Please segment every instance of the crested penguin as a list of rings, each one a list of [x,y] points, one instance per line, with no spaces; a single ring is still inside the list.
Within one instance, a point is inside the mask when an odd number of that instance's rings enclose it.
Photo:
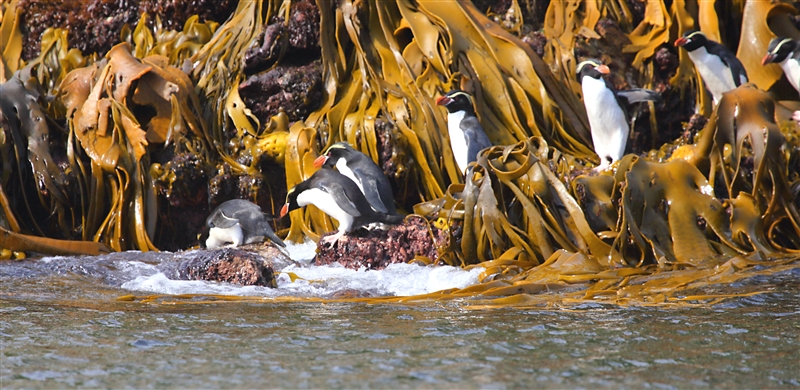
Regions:
[[[358,187],[351,179],[332,169],[319,169],[310,178],[298,184],[288,191],[286,201],[281,210],[280,217],[284,216],[290,211],[311,204],[338,221],[339,225],[337,234],[323,238],[325,242],[332,243],[340,239],[343,235],[360,227],[374,223],[397,224],[403,221],[403,216],[376,212],[369,204],[367,200]]]
[[[467,165],[476,160],[479,151],[492,146],[491,142],[482,127],[475,113],[471,95],[464,91],[455,89],[436,100],[436,104],[445,107],[448,111],[447,121],[450,144],[457,164],[462,174],[466,172]]]
[[[682,47],[687,50],[689,56],[702,78],[706,86],[712,94],[715,106],[720,100],[723,94],[749,81],[745,68],[732,51],[725,46],[709,39],[700,31],[691,30],[685,33],[673,43],[677,47]]]
[[[249,201],[241,199],[233,199],[222,203],[208,216],[206,223],[209,228],[209,236],[206,242],[206,248],[217,248],[228,242],[234,247],[241,245],[262,241],[267,237],[276,244],[285,247],[284,243],[273,231],[268,222],[268,218],[262,211],[261,207]]]
[[[384,173],[372,159],[365,154],[355,149],[346,142],[339,142],[330,146],[324,155],[318,157],[314,162],[314,166],[318,168],[323,167],[331,168],[335,167],[341,173],[356,183],[373,209],[379,213],[397,214],[391,185]]]
[[[800,42],[784,37],[776,37],[770,41],[767,49],[767,53],[762,60],[762,65],[766,65],[771,63],[775,63],[780,65],[784,72],[786,77],[795,89],[800,93],[800,49]]]
[[[589,121],[595,151],[601,159],[601,164],[595,169],[599,171],[608,168],[611,163],[620,159],[624,154],[630,130],[627,109],[627,104],[646,101],[659,101],[660,97],[656,92],[645,89],[633,89],[621,91],[616,91],[610,83],[601,76],[610,73],[610,69],[598,59],[588,59],[579,63],[576,70],[582,88],[583,98]]]

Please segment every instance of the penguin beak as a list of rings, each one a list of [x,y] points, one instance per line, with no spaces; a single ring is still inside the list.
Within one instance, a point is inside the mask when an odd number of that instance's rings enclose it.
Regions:
[[[771,53],[766,55],[765,55],[762,60],[762,65],[766,65],[767,64],[772,63],[776,56],[776,55]]]
[[[682,38],[678,38],[674,43],[674,46],[678,47],[682,47],[683,46],[689,42],[687,38],[681,37]]]
[[[602,74],[609,74],[610,72],[610,70],[608,66],[606,65],[601,65],[595,68]]]
[[[285,216],[288,212],[289,203],[285,203],[282,207],[280,212],[280,216],[281,218]]]
[[[452,99],[443,95],[436,100],[436,104],[441,106],[445,106],[451,102],[452,102]]]
[[[328,156],[327,155],[323,155],[318,157],[314,160],[313,165],[315,168],[319,168],[323,166],[327,160],[328,158]]]

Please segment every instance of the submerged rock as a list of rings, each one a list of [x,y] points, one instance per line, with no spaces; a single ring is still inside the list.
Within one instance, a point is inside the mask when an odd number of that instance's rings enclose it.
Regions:
[[[337,263],[351,269],[365,268],[375,270],[383,269],[390,264],[408,262],[418,256],[426,257],[435,262],[438,258],[437,248],[446,244],[447,236],[443,231],[429,227],[426,221],[420,217],[412,217],[406,219],[403,224],[391,227],[387,230],[377,229],[373,230],[361,229],[344,236],[338,241],[333,244],[319,244],[315,261],[317,265],[325,265]],[[332,232],[325,235],[336,234]]]

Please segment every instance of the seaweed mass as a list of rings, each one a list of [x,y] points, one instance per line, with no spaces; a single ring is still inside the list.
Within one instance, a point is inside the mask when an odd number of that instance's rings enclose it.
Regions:
[[[726,297],[699,294],[697,288],[800,267],[800,135],[792,115],[800,106],[800,98],[777,64],[761,64],[770,41],[777,36],[800,39],[795,7],[788,3],[756,1],[556,1],[512,0],[500,2],[430,1],[258,1],[223,2],[216,13],[203,2],[168,2],[182,12],[172,12],[160,1],[136,1],[138,9],[114,1],[60,2],[15,0],[0,2],[0,110],[0,219],[2,258],[22,258],[27,252],[94,255],[110,251],[184,250],[200,243],[199,227],[214,207],[232,198],[249,199],[275,215],[288,190],[316,172],[313,161],[333,144],[344,141],[374,159],[389,177],[398,208],[414,215],[414,229],[425,229],[437,246],[412,257],[415,262],[486,268],[482,284],[467,289],[438,293],[424,300],[479,296],[491,304],[528,305],[589,300],[621,304],[706,304]],[[638,104],[626,154],[608,170],[592,170],[602,162],[595,153],[575,67],[587,58],[598,58],[612,70],[607,79],[616,89],[645,88],[660,93],[662,100]],[[694,29],[734,50],[750,79],[714,102],[686,51],[672,46],[675,40]],[[447,113],[435,100],[454,88],[473,95],[476,113],[493,146],[480,152],[464,177],[448,143]],[[335,231],[333,219],[309,206],[278,222],[278,236],[293,242]]]

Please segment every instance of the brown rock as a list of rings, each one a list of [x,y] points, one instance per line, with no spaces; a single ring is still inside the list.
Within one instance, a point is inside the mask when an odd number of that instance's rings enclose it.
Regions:
[[[405,263],[419,256],[427,257],[435,262],[438,258],[437,246],[445,242],[447,238],[444,232],[429,226],[424,219],[417,217],[410,217],[401,225],[393,226],[388,230],[371,230],[361,229],[344,236],[332,245],[328,244],[322,244],[318,245],[316,260],[316,265],[325,265],[333,263],[338,263],[352,269],[357,269],[361,267],[378,270],[395,263]],[[326,236],[336,233],[331,231]]]
[[[250,285],[272,287],[276,287],[275,276],[272,263],[259,254],[236,248],[224,248],[213,250],[204,250],[189,252],[197,255],[190,257],[182,262],[178,271],[178,278],[184,280],[200,280],[224,282],[242,285]],[[274,256],[285,257],[281,252],[275,249]]]

